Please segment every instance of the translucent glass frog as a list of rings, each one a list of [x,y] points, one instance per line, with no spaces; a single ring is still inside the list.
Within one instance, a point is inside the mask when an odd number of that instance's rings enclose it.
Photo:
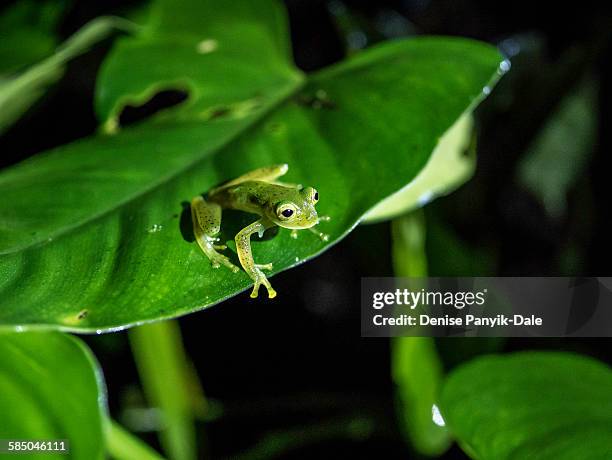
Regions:
[[[260,285],[265,285],[270,299],[277,295],[262,270],[272,270],[272,263],[262,264],[255,263],[252,255],[250,237],[256,233],[262,238],[265,230],[275,226],[287,228],[292,230],[291,236],[296,239],[298,230],[306,229],[318,235],[322,240],[327,241],[329,237],[313,228],[320,222],[330,220],[325,216],[319,217],[315,208],[320,196],[314,188],[280,182],[276,180],[288,171],[288,164],[282,164],[262,168],[252,171],[209,191],[205,198],[196,195],[191,201],[191,211],[195,237],[199,246],[210,260],[214,269],[224,265],[235,273],[240,269],[229,260],[229,258],[217,251],[226,249],[226,245],[218,245],[220,229],[222,209],[234,209],[259,215],[261,218],[241,230],[235,237],[237,253],[242,267],[255,283],[250,296],[256,299]]]

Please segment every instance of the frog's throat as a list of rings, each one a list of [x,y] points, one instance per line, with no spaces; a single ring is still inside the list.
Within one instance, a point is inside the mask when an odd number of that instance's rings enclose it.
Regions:
[[[315,222],[306,224],[307,225],[288,225],[284,223],[278,223],[277,225],[283,228],[285,228],[293,230],[303,230],[314,227],[315,226],[320,222],[318,218]]]

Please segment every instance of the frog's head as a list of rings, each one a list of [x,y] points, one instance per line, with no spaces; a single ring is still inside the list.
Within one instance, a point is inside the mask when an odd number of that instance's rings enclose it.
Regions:
[[[307,187],[300,190],[290,199],[285,199],[273,204],[267,216],[272,222],[281,227],[292,229],[305,229],[315,226],[319,221],[315,206],[319,198],[318,193],[313,187]]]

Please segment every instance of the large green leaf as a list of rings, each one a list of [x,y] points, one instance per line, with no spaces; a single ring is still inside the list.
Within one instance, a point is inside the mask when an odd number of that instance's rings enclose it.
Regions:
[[[273,2],[258,2],[255,9],[237,1],[229,18],[222,7],[208,2],[178,5],[164,16],[167,4],[159,1],[154,21],[139,37],[122,39],[104,63],[98,86],[97,108],[107,132],[57,149],[24,162],[0,174],[0,316],[0,324],[46,324],[80,331],[118,327],[150,320],[177,316],[212,305],[247,288],[252,283],[245,273],[234,274],[223,268],[215,270],[192,241],[189,222],[181,220],[182,204],[218,183],[260,166],[286,162],[290,168],[285,180],[315,186],[320,192],[319,212],[331,216],[333,221],[320,225],[331,238],[326,243],[306,232],[296,242],[283,230],[267,241],[253,244],[256,261],[275,263],[275,273],[311,258],[347,234],[369,209],[410,182],[425,166],[440,137],[466,110],[483,98],[483,88],[498,79],[501,56],[489,45],[463,39],[425,38],[389,42],[368,50],[347,61],[307,77],[293,67],[288,58],[285,27]],[[161,89],[183,88],[189,95],[187,101],[131,127],[119,127],[119,113],[126,104],[139,104]],[[248,220],[229,213],[224,222],[224,238],[229,241]],[[280,296],[291,294],[276,286]]]
[[[468,453],[475,459],[495,459],[582,460],[612,458],[612,372],[609,367],[592,359],[576,355],[557,353],[519,353],[514,355],[482,357],[475,360],[452,373],[443,389],[441,408],[448,427]]]
[[[403,215],[426,204],[439,196],[448,194],[467,181],[473,173],[476,165],[474,134],[474,122],[472,113],[468,109],[445,133],[439,140],[427,163],[415,178],[399,191],[380,202],[365,215],[362,222],[367,223],[380,221]]]
[[[104,385],[93,355],[79,340],[68,335],[57,332],[32,331],[19,333],[11,332],[0,332],[0,439],[41,440],[69,440],[70,458],[88,460],[104,458],[104,444],[103,427],[106,414]],[[65,454],[44,454],[44,458],[67,458]],[[30,456],[21,454],[19,458],[42,458],[40,454]]]

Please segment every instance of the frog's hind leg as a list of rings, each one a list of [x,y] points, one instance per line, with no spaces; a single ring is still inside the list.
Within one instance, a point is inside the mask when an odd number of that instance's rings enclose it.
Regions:
[[[238,267],[230,262],[229,258],[216,251],[226,249],[226,245],[218,245],[214,244],[220,239],[215,236],[219,233],[221,221],[221,206],[215,203],[208,203],[200,196],[195,196],[191,202],[191,209],[194,235],[199,246],[210,260],[213,268],[218,268],[223,264],[235,273],[239,271]]]
[[[250,296],[252,299],[258,296],[259,287],[263,284],[267,288],[269,298],[274,298],[277,294],[262,271],[262,269],[271,269],[273,264],[255,264],[252,254],[250,240],[251,235],[255,233],[263,234],[266,228],[266,223],[264,219],[260,219],[241,230],[235,237],[237,251],[241,265],[254,282],[254,286]]]
[[[279,165],[274,165],[257,169],[244,174],[235,179],[229,181],[209,191],[209,196],[212,196],[223,189],[249,181],[257,180],[260,181],[272,182],[287,173],[288,169],[288,164],[277,164]]]

